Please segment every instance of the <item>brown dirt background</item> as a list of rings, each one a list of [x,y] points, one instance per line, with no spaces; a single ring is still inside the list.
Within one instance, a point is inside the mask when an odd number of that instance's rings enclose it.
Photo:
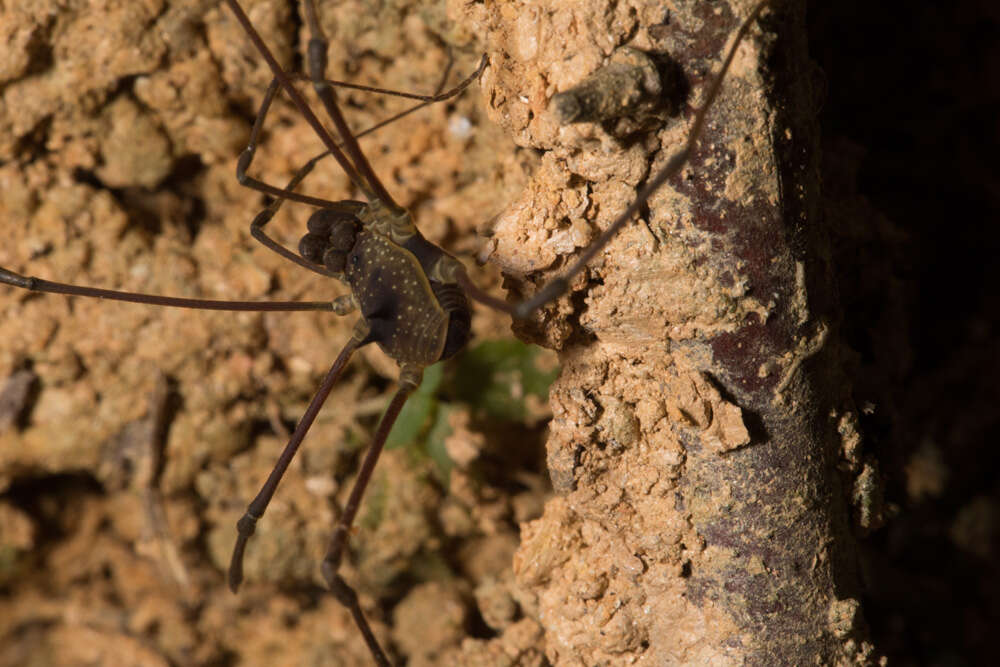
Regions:
[[[368,656],[347,615],[322,592],[317,565],[360,449],[394,377],[394,366],[373,350],[362,355],[325,410],[248,550],[247,582],[238,597],[223,586],[236,521],[284,444],[272,424],[293,425],[351,326],[328,315],[227,315],[36,297],[0,289],[0,377],[9,378],[0,417],[0,664],[368,664]],[[845,322],[866,453],[881,464],[871,483],[898,517],[886,525],[859,518],[865,613],[877,651],[912,664],[976,664],[998,619],[996,453],[996,292],[996,231],[941,235],[941,221],[996,221],[997,181],[982,150],[997,138],[978,109],[996,86],[996,17],[970,3],[943,16],[889,6],[860,20],[848,5],[811,16],[812,51],[826,74],[824,171]],[[692,620],[684,608],[657,607],[659,617],[689,621],[692,641],[673,654],[651,651],[644,596],[676,579],[687,554],[672,553],[655,581],[629,549],[641,534],[681,534],[689,527],[635,522],[670,518],[651,489],[672,483],[648,472],[676,470],[685,456],[663,424],[676,413],[702,427],[702,442],[723,452],[743,442],[739,409],[647,349],[661,339],[682,340],[764,307],[740,292],[719,294],[666,245],[655,269],[625,250],[649,244],[664,222],[653,218],[623,234],[586,309],[568,298],[545,314],[545,326],[520,332],[563,349],[564,376],[553,389],[549,468],[561,496],[541,514],[548,483],[537,421],[511,427],[513,438],[460,423],[450,448],[466,457],[446,489],[398,450],[380,462],[382,520],[358,529],[346,577],[356,583],[379,631],[410,664],[544,664],[628,664],[644,652],[647,665],[722,659],[698,648],[706,626],[725,626],[723,615]],[[254,244],[246,228],[264,200],[235,183],[235,161],[269,75],[226,12],[216,2],[109,2],[0,7],[0,208],[4,233],[0,264],[46,278],[174,295],[220,298],[328,299],[329,286]],[[414,214],[426,235],[468,261],[478,253],[495,263],[474,277],[499,289],[498,265],[521,274],[552,268],[623,206],[660,147],[684,136],[677,123],[625,156],[599,127],[559,129],[544,112],[547,98],[596,66],[619,42],[653,40],[648,28],[662,18],[660,3],[552,3],[544,13],[524,3],[357,2],[328,11],[333,77],[418,92],[433,89],[452,44],[462,76],[483,50],[504,56],[467,95],[386,128],[363,144],[390,189]],[[277,184],[319,149],[287,104],[277,106],[254,172]],[[284,63],[300,63],[301,24],[289,2],[249,2],[251,16]],[[559,442],[602,442],[584,487],[570,494]],[[363,128],[402,104],[344,92],[351,122]],[[295,247],[309,209],[291,204],[270,226],[274,235]],[[332,198],[351,196],[345,178],[329,165],[309,180],[308,191]],[[678,311],[658,311],[639,279],[668,279]],[[509,335],[505,319],[478,309],[473,328],[482,339]],[[844,35],[882,47],[867,58],[842,54]],[[954,133],[974,122],[989,128],[982,143],[954,140]],[[672,402],[642,392],[650,380],[666,377]],[[733,178],[727,198],[747,193],[755,179]],[[958,199],[976,212],[959,220],[944,201]],[[538,26],[556,26],[560,39],[538,39]],[[756,165],[767,156],[752,150],[740,165]],[[919,94],[929,90],[948,101],[931,105]],[[879,77],[851,68],[879,62]],[[581,211],[587,226],[559,226]],[[759,121],[748,106],[738,107],[748,125]],[[896,96],[867,89],[892,82]],[[733,79],[753,78],[737,61]]]
[[[291,429],[353,326],[350,317],[205,313],[31,297],[3,290],[1,377],[29,378],[20,397],[14,381],[0,448],[1,521],[4,561],[0,662],[4,664],[368,664],[369,657],[347,614],[321,590],[317,566],[359,455],[392,388],[396,367],[376,350],[364,350],[329,401],[246,555],[247,582],[236,597],[223,584],[236,521],[266,476],[284,440],[277,428]],[[270,75],[225,8],[214,2],[154,2],[60,3],[5,7],[1,19],[5,55],[0,108],[0,184],[5,234],[1,263],[40,277],[152,293],[225,299],[327,299],[344,292],[273,255],[250,239],[247,226],[265,199],[236,184],[235,163]],[[506,588],[520,522],[538,515],[547,485],[542,469],[544,405],[530,423],[490,437],[466,427],[470,414],[457,414],[451,446],[464,458],[447,488],[402,449],[386,453],[372,487],[381,516],[361,522],[347,576],[356,581],[381,633],[415,664],[425,663],[475,629],[480,636],[500,635],[473,616],[478,596],[497,609],[489,617],[499,631],[521,618]],[[425,235],[469,260],[480,246],[475,231],[522,188],[531,163],[481,113],[475,86],[464,97],[426,110],[365,140],[365,149],[395,196],[415,214]],[[447,20],[442,4],[346,2],[323,14],[332,43],[331,77],[412,92],[432,92],[446,66],[449,43],[457,59],[452,84],[476,67],[482,48],[468,31]],[[270,183],[284,184],[295,168],[322,149],[289,105],[281,101],[269,118],[265,143],[252,172]],[[248,2],[251,17],[284,64],[298,67],[302,25],[292,2]],[[348,91],[341,96],[354,127],[366,127],[411,103]],[[335,200],[352,196],[346,179],[331,162],[309,178],[308,191]],[[310,209],[288,205],[268,228],[275,237],[295,248]],[[506,319],[480,309],[473,324],[478,339],[511,337]],[[513,656],[540,647],[537,625],[512,629]],[[477,271],[479,285],[498,285],[498,271]]]

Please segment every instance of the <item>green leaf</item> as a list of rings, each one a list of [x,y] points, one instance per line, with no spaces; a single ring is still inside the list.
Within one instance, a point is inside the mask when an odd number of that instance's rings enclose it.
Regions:
[[[433,395],[437,393],[443,378],[443,364],[437,363],[426,368],[422,380],[415,393]]]
[[[435,364],[426,369],[421,383],[404,405],[395,423],[386,440],[386,449],[394,449],[417,441],[429,426],[431,418],[438,402],[435,395],[441,383],[443,375],[443,369],[441,364]]]
[[[359,519],[359,526],[367,531],[374,531],[383,520],[386,510],[389,492],[386,474],[379,474],[372,481],[363,503],[364,511]]]
[[[440,481],[447,486],[454,464],[445,448],[445,440],[452,432],[448,416],[458,408],[446,404],[440,404],[436,413],[434,422],[427,434],[426,443],[426,452],[435,465]]]
[[[459,359],[453,382],[455,397],[495,418],[507,420],[523,420],[526,414],[525,398],[529,395],[546,398],[549,386],[558,374],[558,369],[541,370],[535,361],[540,351],[517,340],[484,341],[468,350]]]

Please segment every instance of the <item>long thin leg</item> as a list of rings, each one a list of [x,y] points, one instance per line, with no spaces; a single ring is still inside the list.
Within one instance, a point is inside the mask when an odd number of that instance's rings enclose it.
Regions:
[[[264,118],[268,112],[280,83],[278,79],[272,79],[255,119],[248,145],[241,155],[237,165],[237,179],[244,186],[278,198],[320,207],[333,207],[337,202],[301,194],[293,191],[318,160],[331,154],[329,149],[311,159],[302,170],[306,173],[297,174],[284,189],[269,184],[249,176],[247,172],[256,152]],[[484,70],[488,60],[485,54],[475,71],[454,87],[444,92],[440,92],[446,82],[450,64],[433,95],[420,95],[330,80],[326,82],[333,86],[354,88],[360,90],[420,100],[420,103],[364,129],[353,136],[358,139],[371,133],[431,104],[449,99],[464,91]],[[294,78],[305,78],[300,74]],[[343,148],[342,144],[338,143],[338,148]]]
[[[390,195],[371,167],[359,144],[349,128],[337,104],[335,89],[326,82],[325,78],[328,44],[318,20],[313,0],[305,0],[304,4],[307,24],[311,35],[307,49],[308,70],[316,93],[334,124],[344,146],[344,150],[353,163],[357,171],[369,186],[371,195],[397,214],[403,210]]]
[[[308,160],[296,173],[283,190],[244,175],[250,160],[243,164],[243,184],[274,196],[274,201],[258,215],[251,227],[254,238],[273,250],[287,257],[291,252],[281,246],[282,250],[275,249],[272,245],[279,245],[264,234],[261,228],[269,221],[281,206],[285,200],[303,201],[303,197],[293,192],[320,160],[330,155],[330,151],[325,151]],[[356,138],[360,138],[396,121],[429,105],[453,97],[469,86],[482,72],[488,60],[484,54],[476,71],[450,90],[444,92],[440,92],[446,82],[450,63],[441,79],[434,95],[428,96],[418,96],[362,86],[353,86],[364,90],[393,94],[425,100],[379,122],[355,134]],[[308,269],[328,275],[325,270],[309,265]],[[244,153],[256,151],[256,145],[250,144]],[[301,264],[301,259],[297,254],[291,260]],[[239,164],[237,178],[241,177]],[[264,239],[259,238],[257,232],[258,228],[260,234]],[[343,202],[329,202],[329,204],[339,204]],[[337,85],[344,85],[339,82],[331,82]],[[262,113],[266,111],[262,104]]]
[[[450,55],[441,80],[434,93],[426,95],[371,86],[331,79],[324,80],[328,85],[339,88],[344,88],[433,103],[444,100],[454,96],[466,87],[484,70],[488,60],[486,54],[484,54],[476,71],[461,83],[448,91],[442,92],[454,62]],[[288,76],[294,80],[300,80],[311,82],[311,78],[305,75],[296,73]],[[359,138],[371,129],[358,133],[354,137]]]
[[[493,296],[487,292],[479,288],[468,276],[463,266],[462,269],[456,273],[456,281],[468,297],[498,311],[513,315],[515,314],[516,304],[510,304]]]
[[[454,64],[454,57],[450,45],[447,50],[448,57],[448,61],[446,65],[440,81],[435,90],[434,97],[440,95],[446,83]],[[483,70],[488,60],[487,55],[484,53],[481,59],[477,74]]]
[[[721,88],[722,83],[739,46],[752,25],[770,0],[764,0],[758,4],[740,27],[723,63],[722,67],[709,89],[703,105],[696,115],[686,143],[680,152],[674,155],[662,169],[641,189],[632,203],[591,245],[586,248],[564,274],[550,281],[531,298],[516,305],[514,309],[515,317],[526,318],[543,305],[559,297],[568,290],[569,281],[587,265],[617,234],[620,230],[667,180],[676,175],[688,161],[699,138],[709,112]]]
[[[401,376],[400,387],[387,408],[379,424],[342,514],[335,528],[322,564],[322,573],[336,599],[349,609],[377,664],[387,667],[391,664],[376,639],[361,609],[356,592],[338,573],[349,533],[362,499],[388,435],[408,397],[419,383],[422,373],[404,369]]]
[[[25,277],[0,266],[0,282],[28,290],[77,296],[102,298],[135,303],[174,307],[209,310],[268,312],[281,311],[324,311],[340,313],[343,306],[340,301],[306,302],[229,301],[171,297],[89,287],[49,281],[35,277]]]
[[[281,189],[249,176],[247,171],[256,153],[264,121],[280,86],[280,81],[276,78],[270,82],[254,120],[248,144],[238,159],[236,174],[238,182],[244,186],[274,196],[287,198],[298,202],[321,207],[333,205],[334,201],[299,194]]]
[[[262,517],[284,474],[327,397],[338,380],[350,358],[359,345],[358,339],[353,336],[336,359],[299,422],[266,481],[237,524],[238,535],[234,548],[228,573],[228,585],[235,594],[243,580],[243,558],[246,545],[249,539],[254,533],[257,521]]]
[[[275,77],[269,85],[256,115],[247,146],[241,154],[237,164],[236,177],[241,185],[275,197],[274,201],[263,211],[259,213],[251,224],[251,236],[269,249],[304,268],[328,277],[334,277],[332,273],[321,266],[311,263],[268,236],[263,229],[286,199],[325,208],[339,209],[344,203],[299,194],[293,191],[311,171],[319,160],[331,154],[329,150],[317,155],[300,168],[283,190],[251,176],[247,173],[257,150],[265,119],[280,86],[280,81]],[[450,90],[442,92],[452,65],[451,59],[434,93],[428,96],[357,85],[336,81],[326,81],[331,85],[350,87],[362,90],[421,100],[420,104],[415,105],[358,133],[354,138],[360,138],[435,102],[446,100],[460,93],[480,75],[488,61],[484,54],[476,71]]]
[[[296,107],[357,188],[362,192],[370,202],[378,198],[371,185],[361,174],[320,121],[279,64],[239,4],[236,0],[226,0],[227,4],[257,50],[266,61],[274,76],[289,96]]]
[[[256,153],[265,118],[278,91],[280,83],[276,77],[269,84],[253,124],[247,146],[238,159],[236,173],[237,179],[240,184],[255,190],[278,197],[278,201],[289,198],[305,203],[325,207],[337,207],[336,202],[311,197],[292,192],[293,184],[283,191],[248,175],[247,171]],[[333,274],[321,266],[313,264],[269,237],[264,230],[264,226],[268,223],[278,207],[269,207],[257,215],[251,223],[251,236],[267,248],[304,268],[328,277],[333,277]],[[294,178],[293,183],[298,185]]]

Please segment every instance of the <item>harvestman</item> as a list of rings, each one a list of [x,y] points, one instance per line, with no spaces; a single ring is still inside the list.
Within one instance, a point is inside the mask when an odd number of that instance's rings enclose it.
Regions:
[[[531,299],[512,305],[485,294],[470,282],[462,263],[422,237],[408,211],[397,204],[374,173],[340,111],[332,83],[325,78],[328,43],[320,27],[313,0],[303,3],[309,34],[307,61],[310,81],[340,140],[339,144],[303,98],[257,32],[237,0],[225,1],[274,75],[252,128],[250,143],[238,160],[237,177],[242,184],[277,198],[251,222],[251,235],[269,248],[301,266],[349,285],[351,292],[330,302],[257,302],[186,299],[91,288],[27,277],[0,267],[0,282],[34,291],[103,298],[154,305],[230,311],[330,311],[342,316],[360,310],[360,317],[349,340],[326,375],[264,485],[237,524],[238,535],[228,574],[229,586],[236,592],[241,582],[243,552],[291,460],[355,350],[374,342],[400,366],[399,387],[381,418],[322,563],[322,573],[335,597],[349,609],[377,664],[391,665],[363,614],[356,593],[338,573],[349,533],[384,443],[407,398],[420,383],[425,367],[456,354],[470,339],[470,315],[467,297],[523,319],[567,291],[570,279],[582,270],[638,211],[651,195],[687,163],[739,44],[769,0],[759,3],[741,26],[694,120],[686,144],[640,191],[632,204],[590,245],[562,275],[542,287]],[[327,150],[303,166],[284,189],[271,186],[247,175],[270,104],[279,91],[285,91]],[[302,195],[293,191],[321,157],[332,155],[367,201],[330,201]],[[297,255],[268,237],[263,228],[285,199],[319,207],[310,218]],[[425,97],[410,96],[424,101],[406,112],[461,92],[486,65],[485,57],[474,75],[448,93]]]

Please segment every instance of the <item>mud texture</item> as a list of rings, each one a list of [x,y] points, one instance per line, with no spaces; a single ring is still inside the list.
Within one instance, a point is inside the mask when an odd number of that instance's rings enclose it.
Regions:
[[[814,92],[809,83],[798,2],[770,13],[742,47],[695,156],[556,303],[516,328],[521,337],[559,350],[562,373],[552,390],[546,477],[537,418],[502,429],[485,429],[472,411],[456,414],[448,450],[457,465],[446,482],[404,449],[386,452],[352,541],[353,557],[343,571],[394,656],[413,665],[790,664],[873,661],[851,560],[850,522],[874,531],[881,520],[878,473],[862,456],[856,413],[842,376],[827,243],[819,215]],[[223,583],[238,520],[352,325],[325,314],[205,314],[0,291],[0,378],[10,378],[0,400],[0,639],[0,662],[12,664],[368,664],[369,657],[347,613],[323,593],[317,566],[362,448],[395,377],[394,365],[367,349],[334,394],[248,548],[245,587],[234,597]],[[463,75],[485,50],[490,60],[476,91],[403,120],[363,142],[375,169],[429,238],[469,261],[476,254],[490,263],[473,277],[482,285],[528,295],[608,225],[680,144],[726,46],[753,3],[549,2],[357,2],[322,8],[334,78],[404,90],[433,91],[451,50]],[[324,299],[330,286],[255,244],[246,229],[266,200],[238,185],[232,172],[270,74],[228,13],[217,2],[111,1],[6,10],[0,21],[6,57],[0,69],[0,205],[5,235],[0,264],[36,276],[113,288],[208,298]],[[670,56],[662,67],[681,71],[680,103],[650,129],[649,118],[560,126],[548,102],[604,65],[623,45]],[[277,103],[253,173],[279,185],[321,148],[289,104]],[[282,63],[301,70],[304,34],[297,4],[248,1],[248,12]],[[366,127],[406,104],[346,91],[340,95],[355,127]],[[305,191],[333,199],[358,197],[332,163],[309,177]],[[311,209],[288,204],[268,229],[294,248]],[[509,322],[480,308],[472,326],[480,339],[504,335]]]
[[[245,586],[234,596],[224,584],[236,521],[267,475],[281,447],[349,333],[354,320],[326,314],[239,314],[192,312],[26,293],[3,287],[0,298],[0,665],[369,664],[370,658],[348,614],[323,592],[318,564],[361,455],[398,372],[378,350],[364,350],[332,395],[247,550]],[[323,300],[344,293],[343,287],[299,269],[251,240],[248,225],[267,200],[237,184],[234,167],[271,74],[220,2],[101,2],[7,3],[0,16],[0,219],[4,235],[0,264],[25,274],[107,288],[216,299]],[[511,567],[520,522],[538,516],[547,487],[543,466],[544,404],[519,424],[489,425],[471,408],[456,402],[448,441],[456,467],[443,480],[432,463],[404,448],[385,453],[360,519],[344,575],[356,585],[378,632],[398,659],[429,665],[473,635],[470,653],[496,654],[509,662],[542,655],[541,629],[514,601]],[[411,209],[425,234],[475,267],[476,228],[498,213],[523,185],[531,162],[481,114],[475,84],[463,97],[430,107],[363,140],[363,146],[397,200]],[[374,13],[370,2],[347,2],[321,8],[331,42],[330,74],[337,79],[419,93],[433,93],[453,53],[449,87],[475,69],[483,48],[436,3],[394,3]],[[268,117],[264,142],[250,173],[279,186],[322,147],[283,98]],[[247,2],[248,12],[282,63],[301,71],[304,33],[296,2]],[[352,91],[340,95],[352,126],[362,129],[407,107],[411,102]],[[309,177],[303,191],[330,199],[359,198],[331,160]],[[267,228],[274,238],[295,249],[312,208],[287,204]],[[510,336],[508,319],[481,309],[472,324],[478,341]],[[498,291],[499,271],[475,270],[477,283]]]
[[[815,102],[802,68],[801,7],[781,6],[740,50],[702,141],[689,165],[649,201],[648,210],[618,236],[564,297],[521,332],[561,350],[562,374],[549,393],[553,412],[546,457],[556,493],[542,518],[525,526],[513,569],[518,580],[532,592],[550,660],[558,664],[791,664],[870,661],[875,651],[865,640],[841,468],[851,477],[862,470],[842,425],[856,415],[835,361],[840,353],[829,332],[837,326],[827,241],[819,221]],[[541,163],[527,188],[496,222],[492,258],[509,273],[522,275],[524,292],[553,274],[631,202],[636,186],[662,165],[683,140],[713,67],[752,3],[711,6],[701,3],[665,10],[657,3],[624,3],[601,7],[568,3],[505,3],[487,17],[489,50],[500,54],[484,77],[490,115],[521,144],[542,151]],[[659,132],[621,136],[619,127],[558,124],[546,105],[553,94],[574,85],[623,45],[671,54],[690,88],[686,107]]]

